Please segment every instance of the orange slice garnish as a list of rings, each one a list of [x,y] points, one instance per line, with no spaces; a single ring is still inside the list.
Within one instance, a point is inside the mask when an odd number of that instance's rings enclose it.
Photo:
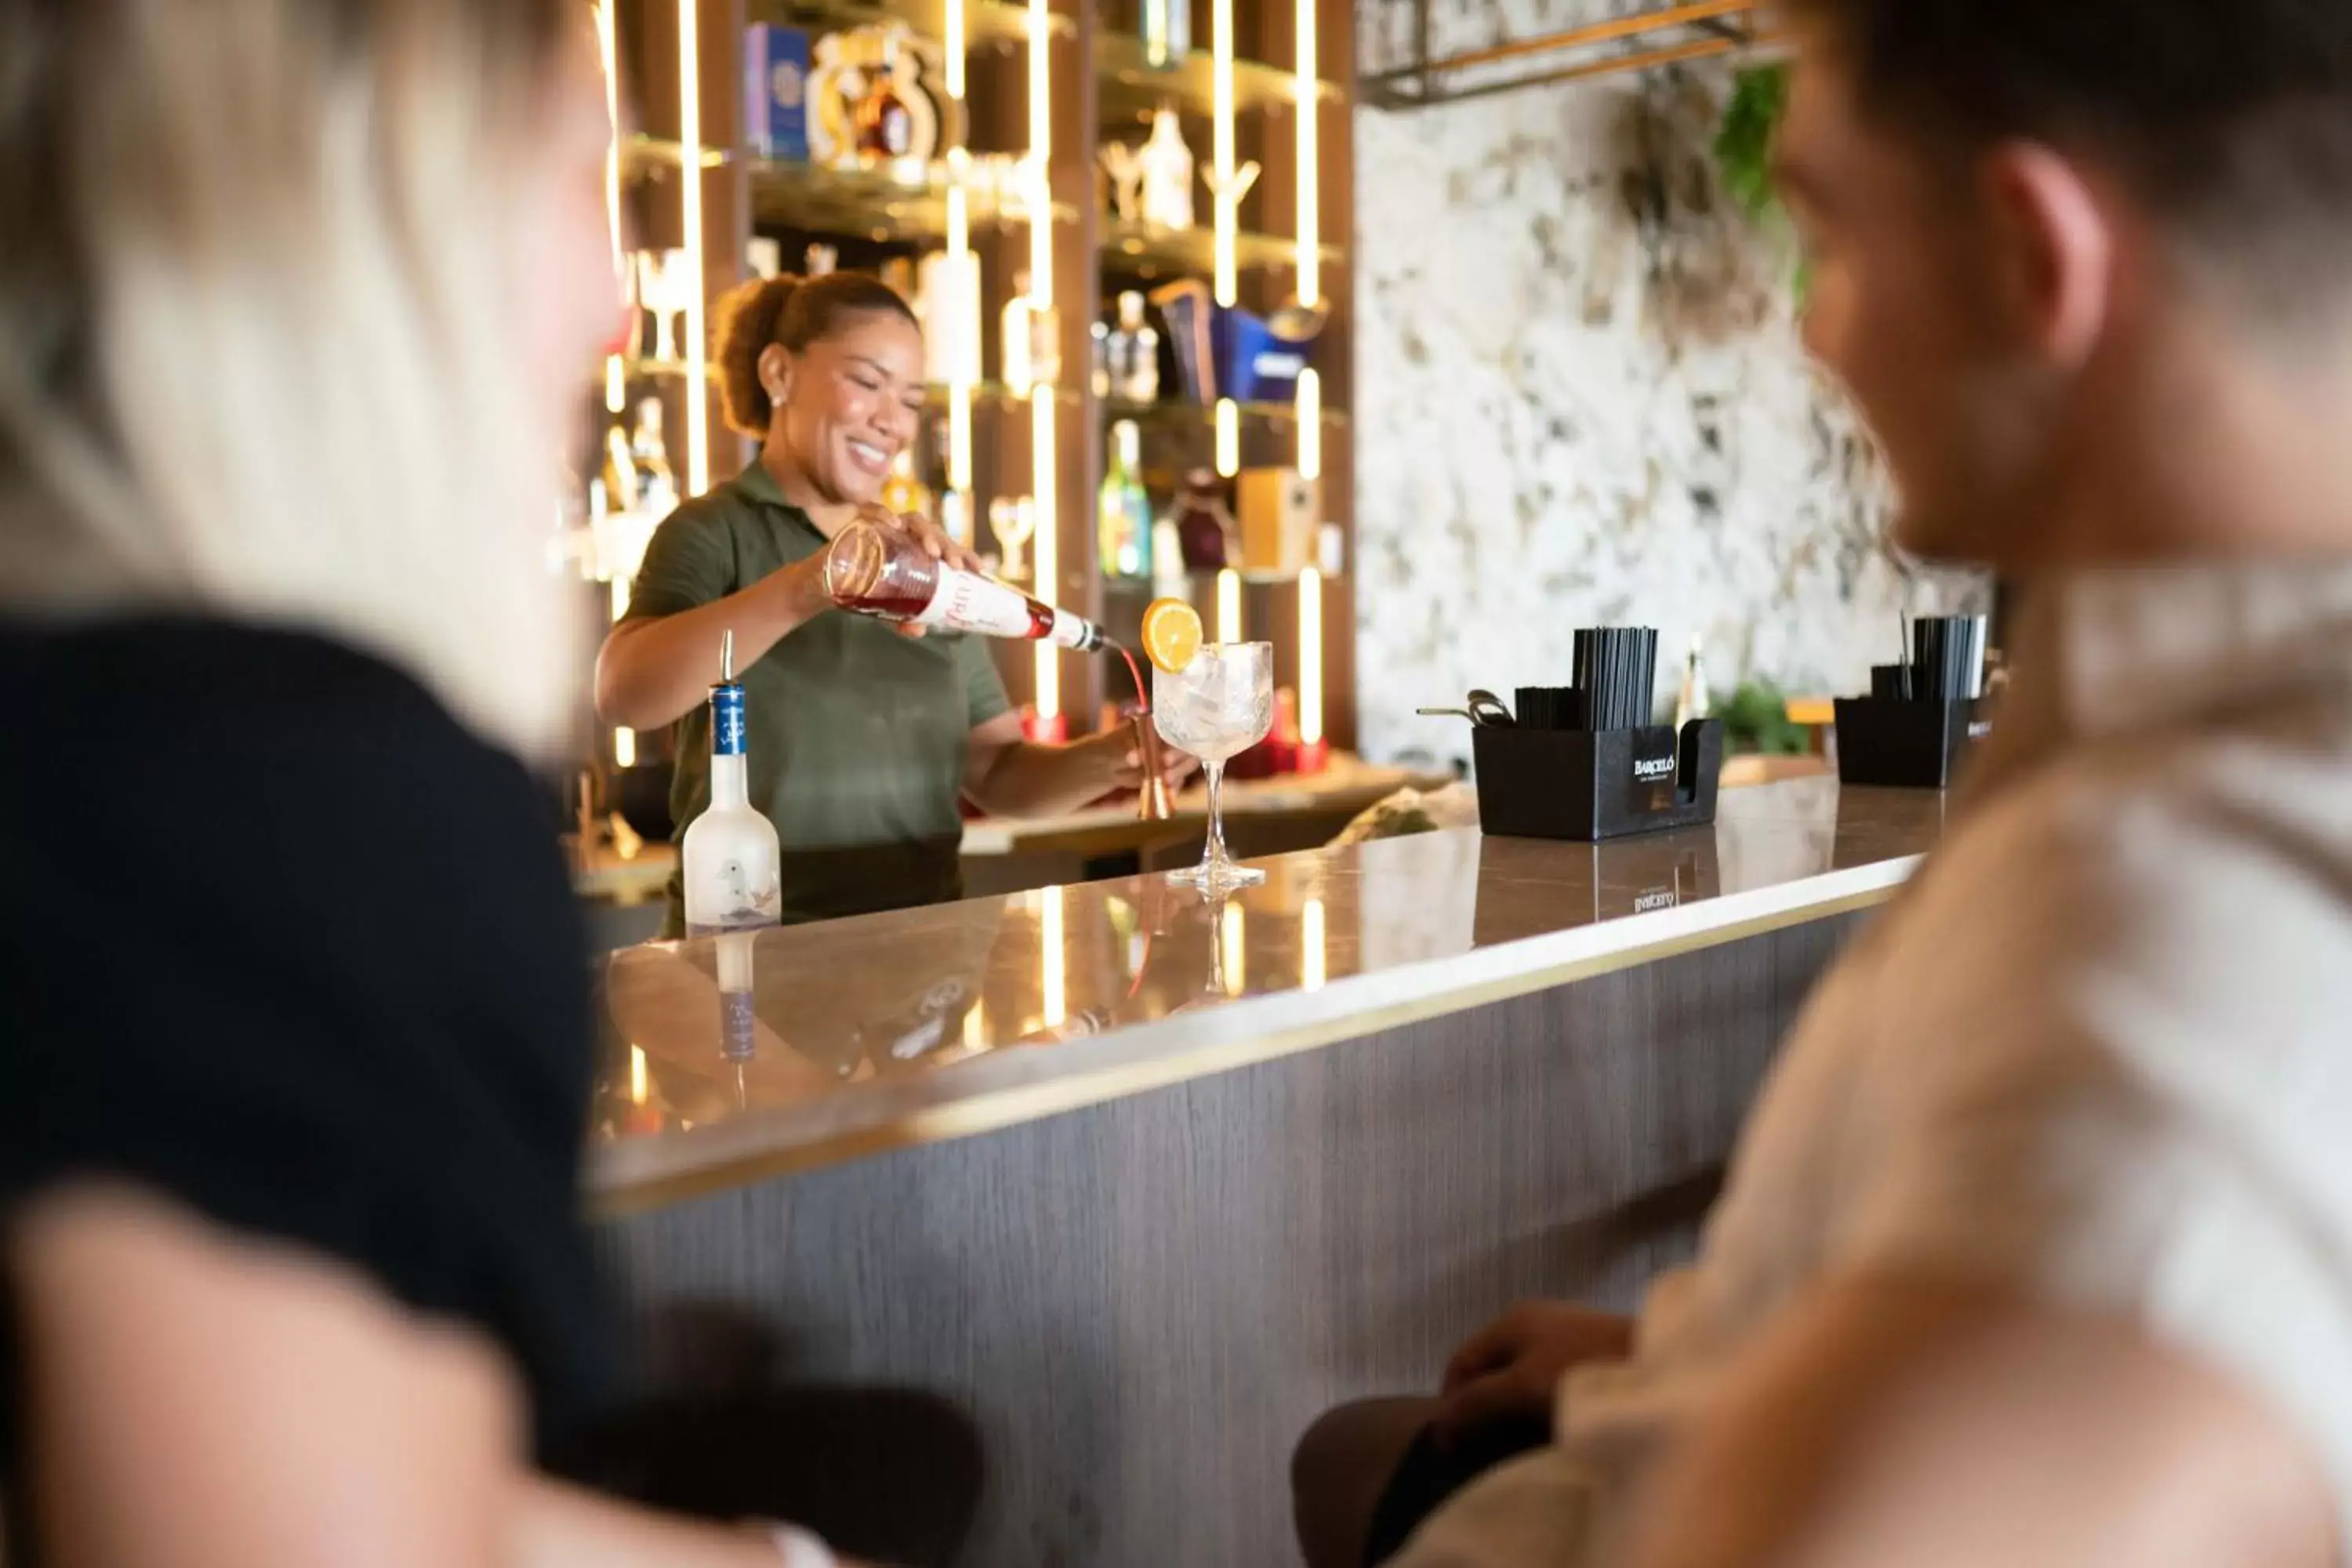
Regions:
[[[1146,654],[1155,668],[1171,674],[1181,672],[1197,655],[1204,639],[1201,615],[1187,602],[1172,598],[1154,600],[1145,610],[1141,624],[1141,638]]]

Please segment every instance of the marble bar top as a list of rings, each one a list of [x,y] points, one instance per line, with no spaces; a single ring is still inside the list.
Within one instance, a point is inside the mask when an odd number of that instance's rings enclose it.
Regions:
[[[630,1212],[892,1148],[985,1131],[1874,904],[1890,896],[1940,837],[1947,801],[1936,792],[1848,789],[1822,776],[1724,792],[1715,826],[1599,845],[1493,837],[1465,828],[1261,859],[1265,883],[1214,901],[1150,874],[714,940],[645,945],[614,952],[603,968],[591,1200],[603,1212]]]

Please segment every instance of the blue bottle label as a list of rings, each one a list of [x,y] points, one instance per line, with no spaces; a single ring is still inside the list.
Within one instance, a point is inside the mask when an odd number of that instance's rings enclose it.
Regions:
[[[746,715],[744,689],[740,683],[712,687],[710,700],[712,721],[712,753],[716,756],[743,756],[746,752]]]

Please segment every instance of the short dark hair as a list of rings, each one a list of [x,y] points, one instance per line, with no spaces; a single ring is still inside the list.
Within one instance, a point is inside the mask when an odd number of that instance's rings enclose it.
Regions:
[[[759,356],[772,343],[796,354],[842,331],[852,319],[876,313],[894,314],[920,329],[910,305],[891,287],[874,275],[843,271],[809,279],[789,276],[747,281],[719,300],[716,322],[717,361],[728,424],[752,440],[765,437],[772,418],[773,405],[757,371]]]
[[[2082,149],[2111,165],[2155,216],[2214,255],[2290,248],[2310,260],[2336,261],[2352,229],[2352,0],[1780,0],[1796,18],[1824,23],[1849,62],[1863,111],[1879,121],[1967,149],[2017,135]]]

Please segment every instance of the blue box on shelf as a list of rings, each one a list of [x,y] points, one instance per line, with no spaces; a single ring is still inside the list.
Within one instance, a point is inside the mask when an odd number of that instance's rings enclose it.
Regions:
[[[1216,310],[1213,341],[1216,395],[1245,403],[1289,401],[1295,395],[1300,373],[1310,366],[1313,340],[1322,322],[1312,318],[1312,329],[1299,335],[1297,328],[1307,324],[1301,312],[1287,312],[1272,321],[1235,306]]]
[[[761,157],[797,162],[808,160],[808,95],[812,44],[805,29],[784,25],[757,24],[746,28],[743,57],[745,76],[744,141],[751,152]]]

